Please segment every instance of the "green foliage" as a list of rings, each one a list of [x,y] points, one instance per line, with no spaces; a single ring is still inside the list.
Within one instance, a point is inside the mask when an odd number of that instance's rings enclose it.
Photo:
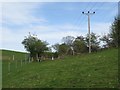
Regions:
[[[92,32],[90,35],[91,35],[91,48],[93,52],[98,50],[99,48],[100,41],[98,39],[99,36]],[[89,35],[88,33],[85,39],[86,43],[87,46],[89,46]]]
[[[106,34],[108,35],[104,35],[99,39],[104,43],[103,48],[108,48],[113,46],[112,39],[110,35],[111,34]]]
[[[73,42],[75,38],[72,36],[67,36],[62,38],[63,43],[64,43],[69,46],[72,46]]]
[[[69,46],[63,43],[64,44],[59,45],[59,54],[64,56],[65,55],[66,55],[69,49]]]
[[[82,53],[86,52],[87,48],[85,44],[83,42],[79,41],[75,41],[73,45],[73,46],[75,53]]]
[[[66,52],[66,54],[70,55],[74,55],[74,51],[73,44],[75,38],[72,36],[65,36],[67,37],[63,37],[62,40],[65,45],[66,43],[66,45],[68,48]]]
[[[47,46],[46,48],[47,44],[46,42],[41,42],[43,41],[39,40],[35,42],[35,53],[36,51],[39,55],[44,52],[48,50],[48,48]]]
[[[78,37],[77,37],[73,44],[73,46],[75,53],[83,53],[87,51],[87,47],[84,40],[84,37],[80,36]]]
[[[115,18],[115,19],[111,26],[110,34],[112,39],[112,43],[113,43],[115,47],[118,47],[118,43],[120,46],[120,20],[117,18],[119,17]]]
[[[54,58],[58,58],[58,52],[54,52],[56,53],[53,53]]]
[[[99,39],[105,43],[104,46],[104,48],[117,47],[120,45],[120,20],[117,18],[119,17],[115,18],[114,22],[112,24],[110,29],[110,33],[106,35],[105,35],[101,38]]]
[[[53,49],[56,50],[57,53],[59,50],[59,44],[54,44],[56,45],[52,45]]]
[[[38,59],[37,58],[41,57],[41,56],[44,52],[48,50],[47,43],[47,42],[42,41],[35,36],[29,35],[27,36],[29,37],[25,37],[25,38],[22,42],[22,43],[24,46],[26,50],[30,52],[30,57],[33,57],[34,61]]]
[[[68,45],[64,43],[60,44],[56,44],[52,46],[56,51],[56,55],[55,56],[58,54],[60,56],[68,55],[72,55],[71,46]]]

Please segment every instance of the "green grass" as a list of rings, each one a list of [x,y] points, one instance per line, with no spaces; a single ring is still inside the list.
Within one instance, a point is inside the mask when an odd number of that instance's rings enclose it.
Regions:
[[[7,72],[8,62],[7,63],[4,59],[3,62],[3,88],[46,88],[106,88],[114,88],[118,87],[118,50],[116,49],[109,49],[111,50],[107,50],[95,53],[88,54],[84,54],[79,56],[68,56],[63,59],[56,60],[52,61],[51,60],[47,61],[39,62],[41,63],[35,62],[27,64],[24,64],[23,67],[19,67],[18,69],[12,68],[11,72],[9,73]],[[3,55],[4,57],[4,52]]]
[[[20,60],[25,59],[25,55],[26,53],[14,51],[7,50],[0,50],[1,51],[2,51],[2,60],[8,60],[6,61],[10,60],[9,61],[13,60],[13,54],[14,56],[15,61],[16,60]]]

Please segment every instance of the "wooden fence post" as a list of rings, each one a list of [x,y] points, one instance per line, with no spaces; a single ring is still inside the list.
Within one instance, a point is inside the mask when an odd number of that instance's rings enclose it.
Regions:
[[[13,62],[14,60],[14,54],[13,56]]]

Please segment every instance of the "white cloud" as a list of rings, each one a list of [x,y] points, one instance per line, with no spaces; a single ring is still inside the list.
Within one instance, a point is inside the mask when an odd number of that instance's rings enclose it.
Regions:
[[[28,32],[31,32],[33,34],[37,34],[37,37],[41,39],[42,40],[46,41],[51,45],[56,43],[60,43],[62,38],[63,37],[68,36],[68,35],[76,37],[80,35],[85,35],[87,34],[87,28],[84,24],[83,28],[78,27],[74,28],[73,27],[75,26],[68,24],[67,25],[57,25],[53,26],[55,25],[51,26],[33,26],[28,28],[28,27],[21,30],[14,31],[10,29],[6,28],[3,28],[2,33],[3,37],[2,35],[2,48],[5,48],[17,50],[24,51],[24,48],[22,44],[21,43],[24,38],[24,36],[28,35]],[[107,23],[96,23],[92,24],[91,28],[91,32],[93,32],[101,35],[103,33],[108,33],[109,31],[109,25],[111,24]],[[62,30],[61,31],[61,26],[62,26]],[[76,30],[76,29],[80,29],[81,30]],[[86,31],[86,32],[82,32],[85,31]]]
[[[45,18],[41,17],[42,18],[37,18],[32,15],[32,10],[33,12],[35,8],[36,9],[38,6],[39,4],[39,7],[42,6],[43,3],[5,3],[3,4],[2,5],[2,10],[3,18],[2,16],[3,20],[3,23],[11,23],[20,25],[29,24],[36,22],[47,22],[47,20]]]
[[[100,35],[105,33],[109,33],[111,23],[92,23],[91,26],[91,32],[93,32]]]
[[[22,44],[21,43],[24,38],[24,36],[28,35],[28,32],[31,32],[33,34],[37,34],[38,38],[42,39],[40,40],[45,40],[49,43],[51,44],[60,43],[63,36],[64,37],[70,35],[75,37],[81,35],[86,35],[88,30],[86,25],[79,26],[75,26],[70,24],[56,25],[33,25],[30,23],[43,22],[47,22],[47,20],[46,19],[42,17],[39,19],[36,17],[34,17],[32,12],[39,4],[39,8],[42,3],[41,4],[36,3],[33,4],[29,3],[30,4],[22,3],[5,3],[2,8],[3,12],[3,17],[2,17],[4,21],[2,22],[5,23],[12,23],[14,25],[26,25],[26,27],[19,30],[19,28],[16,30],[12,30],[12,28],[4,27],[3,27],[1,31],[2,38],[0,38],[2,42],[2,46],[0,46],[0,48],[3,48],[15,50],[24,51],[24,48]],[[97,33],[97,34],[108,33],[109,31],[109,23],[92,23],[91,26],[91,31]]]
[[[57,25],[59,26],[35,26],[27,28],[21,30],[17,30],[15,31],[7,28],[3,28],[2,31],[2,39],[1,37],[2,41],[1,39],[2,43],[2,47],[0,48],[5,48],[17,50],[24,50],[24,49],[21,43],[24,38],[24,36],[28,35],[28,32],[31,32],[33,34],[37,34],[38,38],[40,38],[42,40],[46,41],[51,44],[53,44],[61,42],[62,37],[68,36],[69,35],[74,36],[78,36],[78,35],[83,33],[81,32],[76,31],[73,29],[69,30],[71,26],[69,27],[68,25],[63,27],[63,24],[62,27],[62,31],[60,27],[62,26],[61,25]]]

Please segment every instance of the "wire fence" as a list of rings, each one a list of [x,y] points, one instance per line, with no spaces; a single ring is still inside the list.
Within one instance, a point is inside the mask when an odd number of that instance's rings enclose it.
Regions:
[[[32,61],[24,60],[16,60],[12,61],[3,62],[5,63],[3,64],[5,67],[2,67],[4,68],[6,69],[8,74],[15,71],[18,71],[27,64],[31,62]],[[5,68],[6,67],[7,67],[9,68]]]
[[[12,60],[3,60],[2,63],[2,69],[3,75],[6,75],[12,73],[16,71],[20,71],[20,70],[24,69],[24,67],[31,63],[32,61],[33,63],[33,58],[28,57],[24,57],[26,58],[19,60],[21,59],[15,59],[15,56],[13,56]],[[52,58],[49,58],[49,60],[54,60],[54,57],[50,57]],[[40,59],[42,60],[36,60],[39,62],[43,61],[45,59]],[[16,55],[16,57],[17,57],[17,56]],[[47,59],[46,58],[46,60],[47,60]]]

